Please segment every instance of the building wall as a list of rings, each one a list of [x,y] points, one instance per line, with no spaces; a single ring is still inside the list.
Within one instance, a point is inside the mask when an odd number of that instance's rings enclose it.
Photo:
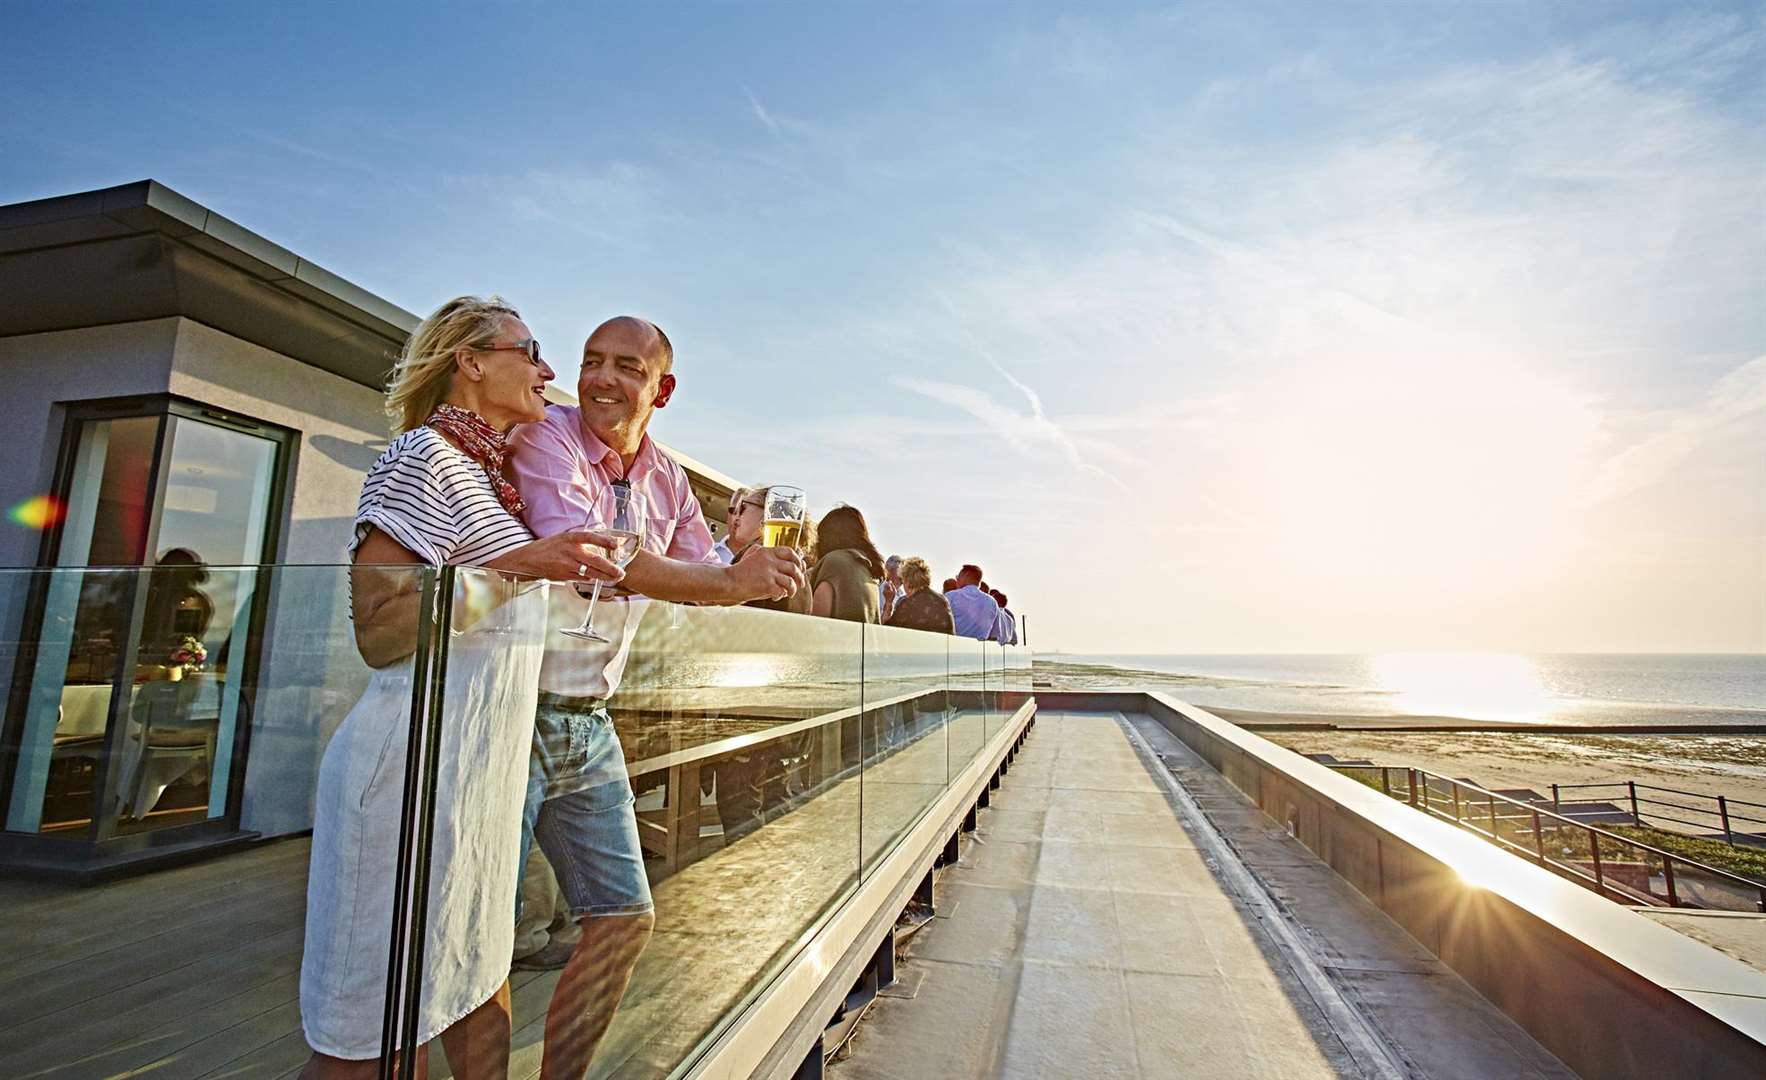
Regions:
[[[0,338],[0,377],[5,380],[6,393],[0,395],[0,427],[8,436],[0,445],[0,509],[11,507],[32,496],[49,493],[62,436],[64,416],[58,403],[149,393],[164,393],[167,387],[180,319],[165,319]],[[41,534],[8,520],[0,522],[0,567],[30,567],[38,564]]]
[[[311,828],[317,767],[327,739],[366,687],[368,671],[356,651],[349,620],[345,551],[363,478],[390,436],[379,392],[191,320],[179,320],[170,374],[171,393],[295,431],[294,465],[276,563],[313,565],[281,569],[263,586],[271,590],[264,649],[259,668],[241,826],[273,836]]]
[[[297,431],[293,480],[277,563],[342,563],[363,477],[390,437],[380,392],[187,319],[179,319],[168,385],[173,394]]]
[[[342,565],[362,478],[389,436],[379,392],[186,318],[166,319],[0,339],[0,377],[6,378],[9,392],[0,396],[0,421],[11,434],[0,457],[0,509],[50,490],[64,426],[63,403],[139,394],[168,393],[294,431],[292,466],[274,562],[323,565],[281,570],[255,584],[270,591],[264,651],[259,664],[241,826],[273,835],[310,828],[316,767],[328,736],[366,686],[368,671],[356,653],[348,616],[348,585]],[[30,567],[39,564],[41,534],[9,521],[0,521],[0,567]],[[22,575],[0,585],[0,632],[14,637],[28,592]],[[15,654],[12,648],[0,648],[0,669]]]

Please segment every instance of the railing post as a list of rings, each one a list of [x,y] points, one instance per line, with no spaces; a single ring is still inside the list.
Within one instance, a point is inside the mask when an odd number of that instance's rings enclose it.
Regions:
[[[1541,865],[1545,864],[1547,860],[1545,853],[1541,820],[1537,807],[1532,809],[1532,822],[1535,839],[1535,846]]]
[[[1450,781],[1453,803],[1454,817],[1457,824],[1461,821],[1461,802],[1459,792],[1459,785],[1457,781]]]
[[[1407,769],[1408,795],[1408,804],[1414,808],[1417,804],[1417,770],[1413,767]]]
[[[1638,799],[1635,781],[1628,781],[1627,784],[1634,822],[1641,827],[1643,824],[1639,811]]]
[[[1733,845],[1734,841],[1727,805],[1726,797],[1719,795],[1717,800],[1723,831],[1727,842]]]
[[[1551,785],[1553,807],[1554,813],[1561,813],[1561,802],[1558,782]]]
[[[1670,907],[1679,907],[1676,886],[1673,870],[1672,857],[1664,855],[1663,862],[1665,885]]]
[[[1599,834],[1590,829],[1588,836],[1590,845],[1592,864],[1595,880],[1597,894],[1605,896],[1604,882],[1599,847]]]
[[[1491,835],[1494,840],[1499,838],[1496,806],[1494,793],[1488,796]]]
[[[1381,787],[1382,791],[1387,797],[1391,797],[1390,774],[1390,769],[1387,767],[1381,767],[1380,773],[1381,777]]]

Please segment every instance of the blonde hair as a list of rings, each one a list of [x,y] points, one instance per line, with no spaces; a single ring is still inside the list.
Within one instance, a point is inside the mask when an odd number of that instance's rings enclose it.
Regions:
[[[911,591],[921,591],[929,588],[931,583],[931,572],[927,563],[923,558],[916,556],[903,560],[900,569],[900,575],[904,585]]]
[[[467,295],[447,301],[420,323],[410,336],[389,377],[384,407],[396,434],[422,426],[451,387],[457,349],[489,344],[501,330],[504,318],[520,319],[519,313],[503,299],[495,295],[485,298]]]

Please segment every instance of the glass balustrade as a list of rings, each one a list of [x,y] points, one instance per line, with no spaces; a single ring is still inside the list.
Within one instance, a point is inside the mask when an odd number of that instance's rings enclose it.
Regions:
[[[455,1075],[471,1059],[508,1057],[512,1075],[533,1075],[549,1053],[601,1076],[669,1076],[689,1067],[875,873],[999,734],[1030,692],[1028,649],[757,609],[681,605],[603,594],[594,621],[613,640],[599,646],[560,632],[581,622],[585,602],[572,588],[463,568],[353,568],[262,566],[0,572],[0,670],[8,681],[0,923],[8,1012],[0,1021],[0,1075],[65,1070],[110,1075],[175,1066],[179,1074],[291,1073],[319,1047],[357,1058],[421,1044],[431,1077]],[[351,595],[386,606],[357,642]]]
[[[434,599],[435,573],[419,567],[367,571],[385,595],[403,595],[411,623],[385,637],[392,662],[375,671],[359,654],[350,618],[350,569],[336,566],[0,571],[5,637],[0,659],[9,690],[5,720],[5,831],[0,834],[0,982],[8,1005],[0,1021],[0,1075],[157,1075],[161,1071],[281,1075],[307,1060],[299,990],[303,950],[329,941],[332,973],[355,963],[358,1052],[380,1052],[410,720],[421,680],[414,678],[418,610]],[[316,816],[351,803],[375,808],[392,846],[365,841],[342,854],[354,881],[385,901],[356,913],[353,941],[305,932],[309,877],[341,885],[337,861],[311,869]]]

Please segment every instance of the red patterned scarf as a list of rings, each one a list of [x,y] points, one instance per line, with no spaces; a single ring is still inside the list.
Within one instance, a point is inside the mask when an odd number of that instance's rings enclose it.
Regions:
[[[464,453],[483,467],[501,504],[511,515],[518,516],[526,509],[526,504],[505,474],[505,465],[509,452],[506,435],[496,429],[475,413],[446,403],[438,404],[425,424],[444,435]]]

